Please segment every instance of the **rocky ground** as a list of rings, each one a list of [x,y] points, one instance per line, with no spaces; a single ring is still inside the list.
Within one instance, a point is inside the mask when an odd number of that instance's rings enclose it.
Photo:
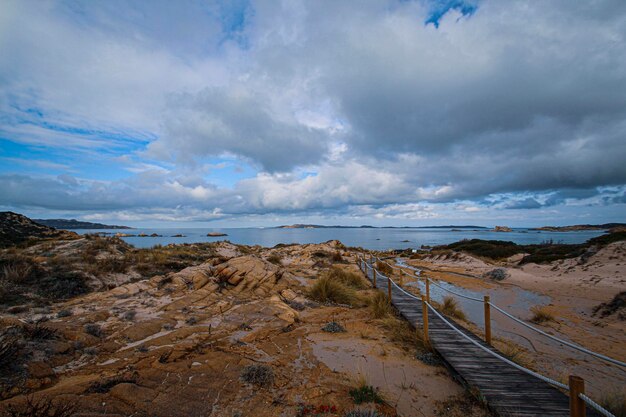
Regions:
[[[90,237],[70,240],[56,239],[26,247],[5,249],[0,254],[0,305],[0,409],[8,415],[42,415],[33,410],[52,404],[57,416],[302,416],[309,415],[489,416],[420,343],[415,331],[392,313],[365,281],[355,265],[357,252],[334,241],[316,245],[283,245],[273,248],[238,246],[226,242],[137,250],[114,238]],[[348,413],[354,409],[375,410],[380,414]],[[61,277],[65,283],[57,292],[49,290]],[[76,293],[63,290],[79,288]]]

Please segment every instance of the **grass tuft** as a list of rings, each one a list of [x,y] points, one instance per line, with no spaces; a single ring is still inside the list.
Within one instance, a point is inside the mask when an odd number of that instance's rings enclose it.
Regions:
[[[610,412],[617,417],[626,417],[626,395],[622,392],[612,392],[606,393],[600,398],[599,404],[604,408]]]
[[[389,299],[387,295],[379,291],[377,291],[372,297],[368,299],[368,305],[370,308],[374,317],[379,319],[387,316],[392,313],[392,308],[390,304]]]
[[[376,269],[382,273],[387,276],[392,274],[393,270],[391,266],[389,266],[386,262],[378,261],[376,263]]]
[[[449,296],[445,296],[440,306],[441,312],[449,316],[462,320],[466,321],[466,315],[460,308],[457,301],[453,297]]]
[[[361,275],[351,272],[335,266],[334,266],[325,271],[324,275],[343,284],[349,287],[356,289],[364,289],[368,287]]]
[[[309,297],[316,301],[324,303],[327,302],[341,304],[355,305],[360,301],[353,288],[350,288],[340,281],[332,279],[331,277],[326,275],[318,279],[308,292]]]
[[[268,256],[267,261],[276,265],[282,265],[282,257],[278,254],[270,254],[272,255]]]
[[[362,382],[359,386],[350,390],[349,393],[355,404],[370,403],[383,404],[384,400],[378,390],[372,386]]]
[[[274,381],[274,374],[272,368],[266,365],[256,364],[245,366],[240,375],[240,379],[245,382],[260,386],[271,386]]]
[[[556,320],[553,314],[549,312],[547,308],[542,306],[535,306],[531,308],[532,315],[531,320],[534,323],[539,324],[552,321],[556,321]]]

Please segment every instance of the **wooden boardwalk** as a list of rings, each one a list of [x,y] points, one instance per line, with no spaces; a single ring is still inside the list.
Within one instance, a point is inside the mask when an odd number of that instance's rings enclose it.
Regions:
[[[429,336],[431,344],[454,374],[465,384],[479,391],[491,409],[501,416],[535,416],[546,417],[550,416],[569,417],[569,397],[549,384],[506,363],[479,348],[453,330],[429,309]],[[422,302],[405,294],[392,284],[392,302],[403,317],[416,327],[422,328]],[[485,342],[447,317],[445,318],[465,334],[481,345],[503,356],[503,354],[485,343]],[[377,274],[376,287],[387,293],[387,279]],[[587,406],[587,417],[600,416]],[[372,280],[370,269],[368,279]]]

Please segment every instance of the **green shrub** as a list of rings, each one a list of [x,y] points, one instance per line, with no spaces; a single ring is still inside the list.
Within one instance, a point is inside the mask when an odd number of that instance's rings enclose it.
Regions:
[[[353,400],[355,404],[370,403],[374,403],[381,404],[385,402],[382,397],[376,389],[370,385],[363,384],[349,391],[349,394]]]
[[[282,263],[282,257],[278,254],[271,254],[267,259],[268,262],[278,265],[281,265]]]

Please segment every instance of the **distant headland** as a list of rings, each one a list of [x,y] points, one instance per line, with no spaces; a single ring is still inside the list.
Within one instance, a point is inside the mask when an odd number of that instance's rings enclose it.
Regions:
[[[34,222],[50,227],[57,229],[73,230],[86,229],[133,229],[127,226],[113,225],[107,225],[105,224],[80,221],[73,219],[33,219]]]
[[[436,228],[447,229],[451,228],[458,229],[486,229],[488,227],[471,225],[450,225],[428,226],[382,226],[378,227],[369,225],[353,226],[331,225],[332,226],[311,224],[295,224],[291,225],[284,225],[278,226],[275,228],[284,229],[314,229],[333,228],[356,229],[361,229],[365,228],[372,229],[425,229]]]

